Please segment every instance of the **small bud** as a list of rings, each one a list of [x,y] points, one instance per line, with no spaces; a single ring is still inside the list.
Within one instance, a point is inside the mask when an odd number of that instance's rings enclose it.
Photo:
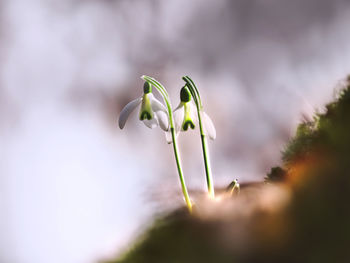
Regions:
[[[227,192],[231,195],[238,194],[240,193],[240,186],[238,182],[238,179],[235,179],[235,180],[231,182],[229,186],[227,187],[226,192]]]

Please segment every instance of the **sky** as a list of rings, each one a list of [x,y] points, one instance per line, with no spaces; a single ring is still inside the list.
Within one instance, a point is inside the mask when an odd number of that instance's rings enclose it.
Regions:
[[[301,120],[311,117],[314,111],[322,111],[325,103],[331,101],[339,84],[350,72],[350,37],[348,33],[350,12],[350,4],[344,0],[220,0],[216,1],[154,0],[103,1],[89,0],[1,0],[0,5],[0,209],[0,262],[29,263],[59,262],[72,263],[95,262],[101,258],[120,253],[151,221],[154,216],[182,203],[172,148],[166,143],[164,133],[159,129],[150,130],[137,120],[137,112],[131,117],[122,131],[117,126],[118,115],[125,104],[142,95],[143,83],[139,76],[146,74],[155,77],[168,89],[174,108],[179,102],[179,90],[183,85],[182,76],[190,75],[201,91],[204,108],[216,126],[217,139],[209,142],[214,181],[217,187],[224,187],[237,177],[240,182],[261,181],[271,167],[279,164],[281,151]],[[180,134],[179,140],[186,180],[190,190],[206,190],[198,130]]]

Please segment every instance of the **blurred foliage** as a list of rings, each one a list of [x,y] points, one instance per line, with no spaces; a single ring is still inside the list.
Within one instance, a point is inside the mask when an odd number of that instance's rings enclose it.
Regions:
[[[299,125],[296,132],[296,136],[291,140],[283,154],[282,160],[286,165],[291,164],[298,159],[306,158],[312,148],[315,147],[319,134],[315,126],[315,122],[304,122]]]
[[[295,136],[287,145],[282,155],[283,167],[273,167],[267,177],[267,181],[285,182],[276,186],[288,190],[291,199],[281,207],[274,209],[269,209],[258,204],[259,198],[255,193],[242,188],[241,195],[246,191],[251,203],[256,202],[256,206],[248,214],[243,206],[238,206],[241,210],[229,211],[225,217],[219,213],[210,219],[190,216],[185,211],[179,210],[168,216],[158,220],[135,246],[121,258],[110,262],[132,263],[143,262],[247,262],[306,262],[311,263],[350,262],[349,246],[350,242],[350,210],[349,206],[350,196],[350,77],[335,101],[326,105],[325,112],[316,114],[312,121],[305,121],[299,125]],[[239,197],[224,202],[242,202]],[[266,185],[261,187],[265,189],[272,186]],[[226,203],[218,203],[219,207]]]
[[[285,170],[283,168],[279,167],[272,167],[270,173],[269,172],[265,178],[265,182],[282,182],[286,180],[287,174]]]

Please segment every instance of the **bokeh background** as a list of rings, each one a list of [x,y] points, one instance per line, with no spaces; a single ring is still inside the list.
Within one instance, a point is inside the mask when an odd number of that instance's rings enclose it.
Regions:
[[[77,263],[90,262],[122,252],[154,215],[182,203],[176,169],[171,147],[167,145],[162,130],[149,130],[133,115],[122,132],[117,126],[118,113],[127,102],[141,95],[143,82],[139,77],[144,74],[154,76],[168,88],[174,107],[179,103],[179,89],[183,86],[182,75],[190,75],[201,90],[206,112],[212,117],[217,129],[217,139],[210,143],[214,180],[218,187],[224,187],[237,177],[242,182],[261,181],[270,167],[279,164],[281,151],[301,119],[310,117],[315,110],[322,111],[322,105],[332,99],[339,83],[350,71],[350,2],[345,0],[220,0],[216,1],[154,0],[0,0],[0,234],[0,263]],[[180,141],[185,175],[189,188],[196,191],[205,189],[205,179],[197,130],[180,135]]]

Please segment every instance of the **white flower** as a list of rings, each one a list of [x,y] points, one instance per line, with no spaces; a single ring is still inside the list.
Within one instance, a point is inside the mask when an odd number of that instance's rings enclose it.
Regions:
[[[140,97],[128,103],[122,110],[120,114],[119,121],[118,121],[120,129],[123,129],[128,118],[131,113],[141,104],[139,114],[139,118],[146,126],[150,128],[154,128],[159,125],[164,131],[168,131],[169,127],[168,115],[166,107],[158,100],[154,96],[152,93],[152,89],[151,85],[147,82],[145,82],[144,87],[144,94]]]
[[[177,107],[173,110],[174,117],[176,136],[181,131],[187,131],[189,127],[193,130],[198,122],[196,107],[191,100],[191,94],[186,86],[181,89],[180,96],[181,101]],[[208,115],[201,109],[200,113],[202,124],[204,135],[207,135],[210,139],[214,140],[216,137],[216,130],[212,121]],[[172,143],[171,135],[170,133],[166,133],[166,138],[168,143]]]

